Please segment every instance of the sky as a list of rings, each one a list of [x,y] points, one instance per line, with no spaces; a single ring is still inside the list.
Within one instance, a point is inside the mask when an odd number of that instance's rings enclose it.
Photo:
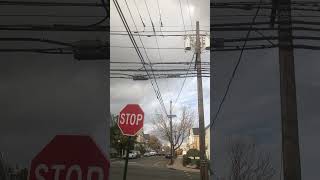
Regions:
[[[125,105],[129,103],[135,103],[140,105],[145,113],[144,133],[155,133],[152,121],[156,111],[160,111],[160,105],[153,89],[150,81],[140,81],[111,79],[110,83],[111,113],[118,114]],[[160,0],[159,5],[163,26],[162,31],[183,31],[184,25],[188,31],[192,24],[194,29],[197,20],[200,25],[200,30],[209,30],[210,17],[209,1],[186,0],[181,1],[182,15],[181,14],[179,1],[175,0]],[[174,105],[173,114],[176,114],[178,120],[182,106],[186,106],[197,113],[197,83],[196,78],[187,78],[185,84],[178,101],[176,100],[184,80],[185,79],[157,79],[158,84],[168,113],[171,99]],[[152,21],[155,25],[155,29],[159,31],[160,19],[159,10],[157,4],[157,0],[153,0],[147,1],[147,7],[144,0],[136,0],[136,7],[133,1],[128,1],[133,18],[132,20],[124,1],[118,1],[132,31],[136,29],[133,22],[134,21],[140,31],[143,30],[139,14],[140,13],[144,23],[148,27],[144,30],[148,31],[152,30],[151,23],[148,13],[147,8],[148,7]],[[141,62],[133,49],[125,49],[127,53],[123,53],[124,49],[120,49],[112,46],[132,46],[128,36],[113,36],[112,33],[110,38],[111,48],[111,61],[124,61]],[[161,49],[160,53],[156,50],[147,49],[147,54],[152,62],[160,62],[167,61],[172,62],[191,61],[193,53],[193,51],[185,51],[182,49]],[[208,125],[210,116],[210,82],[209,78],[203,78],[203,83],[205,120],[205,124]],[[158,37],[157,39],[160,47],[184,48],[184,37]],[[111,10],[110,14],[111,18],[111,31],[126,31],[113,3],[111,3]],[[145,47],[156,47],[156,41],[155,37],[141,37]],[[203,62],[209,62],[210,56],[210,51],[203,51],[201,57]],[[198,127],[198,117],[194,121],[194,127]],[[141,46],[140,40],[136,37],[137,43]]]
[[[21,167],[25,167],[29,166],[32,159],[56,134],[77,134],[90,135],[99,145],[101,149],[106,150],[106,114],[109,103],[107,97],[109,91],[109,87],[107,81],[107,66],[105,61],[85,62],[74,60],[73,55],[58,55],[27,53],[10,53],[0,52],[0,119],[1,123],[0,128],[0,150],[8,161],[14,165],[17,163]],[[41,15],[97,15],[102,17],[81,18],[51,17],[41,17],[19,16],[11,17],[1,16],[0,21],[4,24],[80,24],[85,25],[90,24],[99,20],[105,15],[104,8],[90,8],[42,7],[0,6],[0,14],[22,14],[29,15],[34,14]],[[36,32],[14,31],[1,31],[0,37],[29,37],[56,40],[66,42],[73,42],[78,40],[95,39],[105,40],[108,33],[84,32]],[[58,47],[56,45],[34,42],[10,42],[0,41],[0,48],[47,48]]]
[[[280,88],[278,53],[278,49],[264,49],[266,50],[249,51],[245,51],[226,100],[219,116],[215,123],[212,137],[214,142],[214,160],[217,174],[222,177],[225,173],[226,167],[222,162],[226,159],[226,139],[232,137],[250,139],[260,146],[265,151],[270,152],[277,173],[274,179],[279,179],[280,172],[281,132]],[[319,143],[316,143],[319,136],[319,112],[318,110],[320,97],[318,94],[320,86],[318,51],[296,49],[294,53],[297,96],[297,104],[299,127],[299,134],[302,178],[307,180],[318,179],[318,164],[320,157],[318,153],[320,149]],[[211,61],[212,69],[211,74],[213,74],[211,93],[211,113],[215,113],[223,95],[235,64],[239,57],[240,51],[234,52],[220,52],[211,52]],[[211,23],[251,22],[256,10],[246,11],[239,11],[228,9],[221,9],[215,8],[211,10]],[[227,39],[234,38],[245,37],[247,32],[242,32],[212,32],[214,37]],[[268,21],[270,12],[265,10],[260,10],[258,14],[267,16],[258,16],[257,21]],[[319,36],[318,32],[312,33],[298,32],[294,32],[294,35],[302,35]],[[313,21],[318,21],[320,18],[302,18],[295,17],[296,20]],[[318,15],[299,11],[295,11],[292,15]],[[259,33],[251,32],[249,37],[260,37]],[[304,41],[305,44],[317,44],[317,41]],[[276,34],[264,31],[260,31],[266,36]],[[250,17],[238,16],[240,15],[251,15]],[[230,15],[227,17],[221,17],[221,15]],[[215,0],[213,2],[227,2]],[[259,42],[265,44],[269,42]]]

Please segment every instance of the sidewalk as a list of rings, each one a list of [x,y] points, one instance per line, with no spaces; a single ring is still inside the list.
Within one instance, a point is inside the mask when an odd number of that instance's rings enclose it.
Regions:
[[[111,157],[110,162],[121,161],[123,159],[121,158],[112,158]]]
[[[182,162],[183,162],[182,156],[178,156],[174,161],[174,164],[172,165],[167,165],[167,168],[178,170],[190,172],[200,172],[200,170],[199,169],[195,169],[184,167]]]

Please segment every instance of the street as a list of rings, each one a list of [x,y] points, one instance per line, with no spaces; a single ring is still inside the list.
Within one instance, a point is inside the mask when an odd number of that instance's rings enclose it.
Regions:
[[[167,159],[162,156],[156,156],[152,157],[144,157],[136,159],[130,159],[128,165],[127,180],[184,180],[196,180],[200,177],[199,173],[188,172],[177,170],[167,168],[166,165],[168,163],[168,159]],[[123,180],[124,164],[124,160],[117,161],[111,162],[110,176],[110,180]]]

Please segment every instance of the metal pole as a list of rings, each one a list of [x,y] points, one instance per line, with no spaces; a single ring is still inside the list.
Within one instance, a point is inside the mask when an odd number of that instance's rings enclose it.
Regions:
[[[126,157],[125,161],[125,165],[123,177],[123,180],[126,180],[127,170],[128,162],[129,154],[130,146],[131,136],[128,137],[127,148]]]
[[[299,140],[298,125],[297,112],[296,95],[295,78],[294,61],[294,57],[291,25],[291,0],[279,0],[278,12],[279,22],[279,29],[278,33],[279,39],[279,50],[280,84],[281,106],[282,134],[282,144],[284,180],[301,180],[301,170],[300,159]]]
[[[203,97],[202,79],[201,74],[201,48],[199,31],[199,21],[197,21],[196,24],[196,57],[197,77],[197,81],[198,101],[198,105],[199,125],[199,130],[200,150],[200,172],[201,180],[208,180],[208,169],[206,157],[205,152],[205,135],[204,116]]]
[[[170,117],[169,115],[170,121],[170,130],[171,140],[170,138],[171,143],[170,141],[171,147],[169,148],[171,148],[170,152],[171,156],[170,160],[170,164],[173,164],[173,150],[174,152],[173,147],[174,149],[173,144],[173,139],[172,124],[172,101],[170,101]]]

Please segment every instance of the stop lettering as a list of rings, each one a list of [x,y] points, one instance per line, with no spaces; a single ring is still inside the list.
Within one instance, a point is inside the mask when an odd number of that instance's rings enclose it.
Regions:
[[[128,125],[129,124],[133,126],[134,125],[139,125],[143,119],[143,114],[136,114],[138,115],[134,114],[126,113],[127,114],[123,113],[121,114],[120,115],[120,119],[119,123],[122,124]]]
[[[74,135],[57,135],[41,150],[31,162],[31,166],[29,172],[29,176],[28,180],[109,180],[109,170],[110,164],[104,153],[100,149],[98,145],[94,142],[92,138],[88,136]]]
[[[122,133],[123,134],[129,136],[134,136],[142,129],[144,121],[144,113],[140,106],[137,104],[128,104],[120,111],[118,121],[118,125]]]
[[[40,164],[36,167],[35,172],[35,176],[36,180],[58,180],[62,179],[65,180],[70,180],[75,179],[80,180],[84,179],[89,180],[97,179],[95,180],[103,180],[105,175],[104,174],[103,169],[100,167],[94,166],[90,166],[86,169],[82,170],[80,166],[76,164],[66,168],[66,165],[60,164],[53,164],[50,168],[48,165],[44,164]]]

